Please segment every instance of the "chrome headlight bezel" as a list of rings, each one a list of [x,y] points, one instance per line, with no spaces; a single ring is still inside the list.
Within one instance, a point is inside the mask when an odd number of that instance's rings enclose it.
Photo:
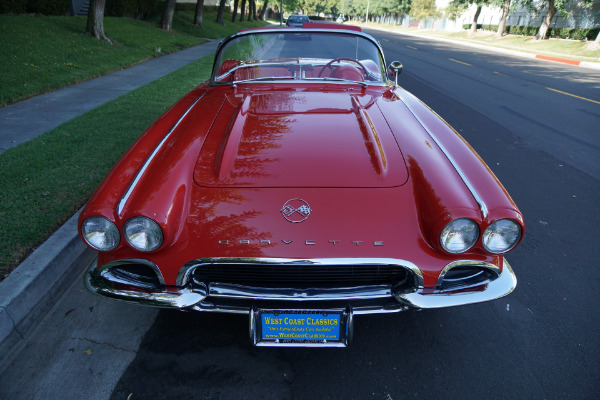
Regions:
[[[156,222],[151,219],[146,217],[138,216],[130,219],[123,225],[123,235],[130,246],[136,250],[144,252],[149,252],[157,250],[162,245],[164,237],[161,228]]]
[[[451,254],[458,254],[466,252],[476,244],[479,238],[480,230],[479,225],[474,220],[467,218],[458,218],[448,223],[441,231],[439,239],[440,244],[443,250]]]
[[[521,225],[516,221],[512,219],[501,219],[494,222],[486,228],[482,236],[482,244],[485,250],[493,254],[503,254],[513,249],[520,241],[523,233]],[[505,243],[501,247],[499,244]]]
[[[97,216],[91,216],[84,220],[81,226],[82,237],[89,246],[98,251],[110,251],[114,249],[119,245],[121,237],[120,232],[114,223],[105,217]]]

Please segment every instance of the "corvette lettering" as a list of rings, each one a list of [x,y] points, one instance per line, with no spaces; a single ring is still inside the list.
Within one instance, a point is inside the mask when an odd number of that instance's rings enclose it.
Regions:
[[[352,244],[356,246],[367,245],[371,244],[373,246],[384,246],[384,241],[375,241],[371,242],[361,241],[348,241],[346,242],[338,240],[330,240],[326,242],[325,241],[307,240],[302,241],[286,240],[281,239],[281,242],[286,245],[301,243],[305,245],[317,245],[319,244],[338,245],[343,243]],[[218,245],[248,245],[252,244],[265,245],[270,245],[276,243],[270,240],[253,240],[244,239],[240,240],[218,240]]]

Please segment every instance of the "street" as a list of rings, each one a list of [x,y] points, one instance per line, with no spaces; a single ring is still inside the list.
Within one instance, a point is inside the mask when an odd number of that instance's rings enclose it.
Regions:
[[[518,278],[517,288],[510,296],[491,302],[453,308],[356,317],[353,343],[346,349],[252,348],[248,335],[248,316],[240,315],[162,311],[118,303],[86,293],[79,278],[40,326],[36,336],[0,378],[0,398],[15,399],[198,399],[402,399],[406,398],[575,399],[597,398],[600,370],[600,326],[598,319],[600,272],[594,257],[600,230],[600,71],[514,57],[415,37],[368,31],[381,41],[388,64],[396,59],[405,65],[398,83],[421,99],[466,138],[502,182],[524,214],[527,229],[523,243],[507,256]]]

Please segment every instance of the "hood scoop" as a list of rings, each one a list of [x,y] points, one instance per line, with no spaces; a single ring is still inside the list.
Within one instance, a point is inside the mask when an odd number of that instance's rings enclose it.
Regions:
[[[195,168],[194,179],[198,185],[210,187],[389,187],[400,186],[406,182],[408,174],[401,152],[373,97],[369,95],[356,95],[345,92],[324,93],[291,91],[229,96],[224,103],[204,143]]]

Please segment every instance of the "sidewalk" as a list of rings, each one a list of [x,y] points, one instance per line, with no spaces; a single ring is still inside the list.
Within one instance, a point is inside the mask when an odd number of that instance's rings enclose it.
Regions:
[[[80,241],[77,234],[77,213],[0,283],[0,372],[13,355],[17,354],[44,315],[53,307],[55,301],[93,259],[95,254]],[[215,51],[218,44],[217,39],[203,44],[145,62],[104,76],[4,107],[0,109],[0,153],[36,137],[71,119],[180,68]]]
[[[77,116],[93,109],[128,92],[138,88],[182,67],[215,51],[218,44],[218,40],[213,40],[206,43],[153,59],[119,71],[13,104],[0,109],[0,154],[9,148],[14,147],[38,136]]]

